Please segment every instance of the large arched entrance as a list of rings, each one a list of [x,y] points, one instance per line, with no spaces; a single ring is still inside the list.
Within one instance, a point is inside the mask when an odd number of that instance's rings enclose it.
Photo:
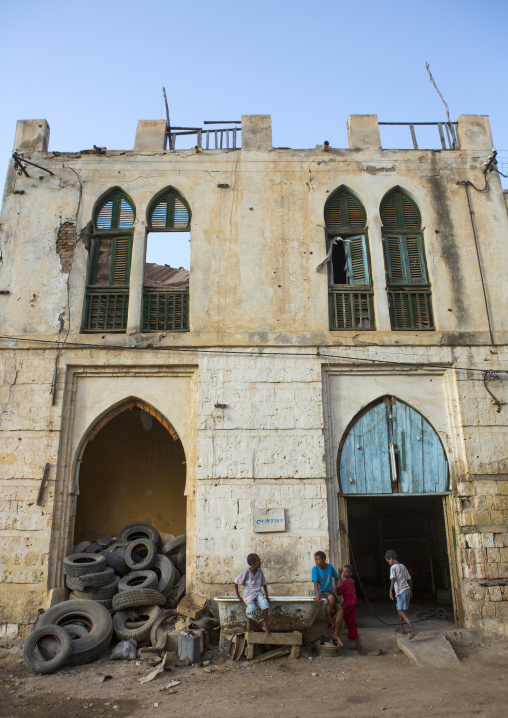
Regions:
[[[178,535],[185,531],[186,509],[185,485],[186,467],[183,445],[174,429],[162,415],[144,402],[132,399],[117,407],[99,420],[87,435],[78,459],[79,475],[79,493],[76,510],[74,542],[114,536],[124,527],[130,524],[150,524],[163,533]]]
[[[345,433],[338,452],[338,468],[341,494],[346,504],[349,544],[363,585],[370,600],[380,599],[386,601],[389,583],[387,566],[383,558],[387,548],[395,549],[412,575],[414,598],[420,601],[452,605],[452,587],[450,577],[449,549],[445,518],[449,479],[447,458],[437,433],[419,412],[393,396],[385,396],[367,407],[352,421]]]

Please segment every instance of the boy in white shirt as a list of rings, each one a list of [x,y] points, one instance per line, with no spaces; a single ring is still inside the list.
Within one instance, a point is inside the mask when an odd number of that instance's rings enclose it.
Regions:
[[[412,596],[412,579],[406,567],[398,561],[398,557],[395,551],[390,549],[385,554],[385,559],[391,567],[390,572],[390,600],[396,600],[396,604],[399,618],[400,627],[395,631],[404,634],[404,628],[403,621],[409,625],[410,629],[409,639],[413,639],[417,633],[413,625],[410,621],[405,611],[408,609],[410,599]]]

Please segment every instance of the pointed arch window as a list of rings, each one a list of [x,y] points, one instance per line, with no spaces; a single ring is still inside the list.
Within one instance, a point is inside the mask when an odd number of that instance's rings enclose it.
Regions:
[[[163,232],[174,231],[189,231],[190,227],[190,209],[187,203],[182,196],[173,189],[169,190],[158,196],[152,201],[148,211],[148,222],[150,231],[159,231]]]
[[[126,331],[129,299],[129,284],[135,207],[129,197],[119,189],[114,189],[101,198],[94,209],[93,218],[94,232],[92,238],[89,277],[86,295],[83,332],[122,332]]]
[[[148,234],[147,239],[147,259],[145,267],[145,275],[143,297],[143,331],[187,331],[189,327],[189,269],[182,265],[189,261],[189,248],[191,213],[189,205],[182,195],[172,187],[168,187],[154,197],[148,208],[147,215]],[[163,233],[182,233],[177,236]],[[155,237],[150,235],[155,232],[160,233]]]
[[[324,209],[328,253],[327,258],[329,269],[329,310],[330,326],[331,330],[364,329],[375,329],[373,299],[366,225],[366,214],[362,204],[353,194],[344,188],[339,188],[328,198]]]
[[[432,310],[431,291],[426,262],[419,207],[404,192],[397,188],[389,193],[382,201],[380,211],[382,226],[389,306],[392,329],[408,330],[412,329],[425,330],[434,329]]]

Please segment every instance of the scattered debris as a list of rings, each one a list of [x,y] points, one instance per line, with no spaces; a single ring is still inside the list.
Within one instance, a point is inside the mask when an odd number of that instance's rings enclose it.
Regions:
[[[288,655],[291,651],[291,647],[281,647],[265,653],[249,662],[249,665],[253,665],[274,658],[283,657],[281,656]]]
[[[117,660],[119,659],[132,660],[136,658],[137,641],[134,639],[128,639],[130,640],[125,640],[118,643],[113,650],[110,657],[110,660]]]
[[[144,684],[153,680],[160,674],[164,672],[165,668],[165,659],[162,659],[159,663],[151,672],[139,679],[139,683]]]
[[[113,678],[114,677],[110,674],[106,674],[99,672],[94,674],[93,679],[98,682],[102,683]]]

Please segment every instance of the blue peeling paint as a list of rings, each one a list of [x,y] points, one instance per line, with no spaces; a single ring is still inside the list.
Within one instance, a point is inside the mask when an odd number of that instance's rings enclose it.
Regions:
[[[353,424],[343,445],[340,461],[340,481],[343,494],[349,495],[410,494],[441,494],[448,490],[448,464],[442,445],[435,431],[421,414],[402,402],[392,399],[393,403],[383,402],[374,406]],[[397,482],[392,481],[390,461],[390,443],[393,443],[397,462]]]

